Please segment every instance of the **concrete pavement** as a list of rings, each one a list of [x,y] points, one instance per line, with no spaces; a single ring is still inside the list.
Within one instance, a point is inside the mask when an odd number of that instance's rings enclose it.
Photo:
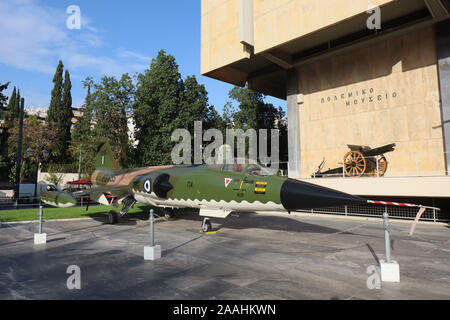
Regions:
[[[382,223],[378,221],[351,220],[308,216],[275,216],[244,214],[223,220],[212,219],[215,234],[200,234],[201,218],[194,214],[182,214],[173,221],[157,220],[155,241],[162,246],[162,259],[154,262],[143,260],[143,247],[149,244],[148,217],[125,217],[120,225],[106,225],[104,220],[84,220],[46,223],[43,231],[47,233],[48,244],[34,247],[32,234],[37,231],[37,224],[3,224],[0,230],[0,299],[297,299],[450,299],[450,230],[448,226],[419,224],[413,237],[409,237],[410,224],[392,222],[392,256],[400,265],[401,283],[382,283],[381,289],[368,290],[367,279],[372,275],[367,273],[368,266],[377,265],[377,259],[385,259]],[[66,272],[70,265],[79,265],[81,272],[81,290],[69,290],[66,284],[69,276]]]

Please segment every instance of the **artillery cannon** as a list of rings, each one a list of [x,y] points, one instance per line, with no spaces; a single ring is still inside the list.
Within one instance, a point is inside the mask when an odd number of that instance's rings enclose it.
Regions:
[[[344,160],[341,167],[322,172],[322,170],[325,160],[320,165],[317,172],[312,177],[321,177],[340,174],[342,175],[345,170],[345,176],[352,177],[360,177],[364,175],[369,176],[384,176],[388,167],[388,162],[384,154],[395,150],[394,148],[397,144],[391,144],[372,149],[368,146],[354,145],[348,145],[350,151],[344,156]]]

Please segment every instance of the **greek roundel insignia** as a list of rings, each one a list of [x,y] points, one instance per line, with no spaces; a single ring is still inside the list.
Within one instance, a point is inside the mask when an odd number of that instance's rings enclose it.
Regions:
[[[228,186],[232,181],[234,179],[226,178],[225,179],[225,187],[229,187]]]
[[[144,188],[145,192],[150,193],[152,192],[152,186],[151,179],[147,179],[144,183]]]

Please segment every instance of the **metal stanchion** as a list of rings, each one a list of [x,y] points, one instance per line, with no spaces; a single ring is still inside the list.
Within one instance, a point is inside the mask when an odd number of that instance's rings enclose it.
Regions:
[[[150,246],[145,246],[144,249],[144,259],[147,260],[153,261],[161,258],[161,246],[159,245],[155,245],[154,236],[154,211],[155,210],[151,209],[149,214],[150,238]]]
[[[39,212],[39,234],[42,234],[43,220],[43,207],[41,204],[39,207],[40,211]]]
[[[150,246],[153,247],[154,247],[154,211],[152,208],[150,211]]]
[[[389,216],[387,212],[387,207],[383,215],[383,220],[385,239],[386,261],[380,260],[380,266],[381,280],[384,282],[400,282],[400,270],[399,266],[397,262],[391,260],[391,248],[390,231]]]
[[[43,230],[43,206],[41,205],[39,205],[39,233],[35,234],[34,235],[34,244],[37,245],[46,244],[47,240],[47,234],[42,232]]]
[[[383,213],[385,241],[385,243],[386,259],[387,263],[391,263],[391,248],[390,233],[389,216],[387,212],[385,212]]]

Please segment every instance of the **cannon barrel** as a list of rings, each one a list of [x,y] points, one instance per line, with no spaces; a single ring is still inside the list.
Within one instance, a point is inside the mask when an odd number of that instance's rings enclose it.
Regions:
[[[396,149],[394,149],[396,145],[394,142],[394,144],[390,144],[376,148],[371,148],[367,146],[355,145],[348,145],[349,149],[353,151],[358,151],[362,153],[364,157],[371,157],[394,151]]]

